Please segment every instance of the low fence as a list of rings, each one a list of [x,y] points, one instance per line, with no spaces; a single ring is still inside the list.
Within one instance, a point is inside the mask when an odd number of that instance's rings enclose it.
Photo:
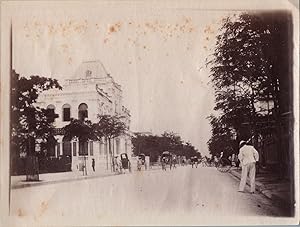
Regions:
[[[64,172],[71,171],[71,164],[72,162],[71,157],[66,156],[63,156],[59,157],[43,157],[38,159],[39,171],[39,173],[45,173]],[[16,158],[12,161],[11,170],[11,175],[25,175],[26,173],[26,159],[24,158]]]

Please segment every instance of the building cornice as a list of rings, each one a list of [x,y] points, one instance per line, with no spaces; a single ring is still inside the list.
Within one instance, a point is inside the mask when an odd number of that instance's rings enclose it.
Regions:
[[[98,93],[95,91],[68,91],[70,92],[63,91],[59,91],[55,93],[42,93],[41,96],[48,97],[52,97],[67,96],[74,96],[74,94],[89,94]]]
[[[98,85],[97,83],[96,85],[96,89],[97,93],[106,99],[111,103],[112,103],[112,102],[109,95],[105,92],[104,93],[103,89],[101,89]]]

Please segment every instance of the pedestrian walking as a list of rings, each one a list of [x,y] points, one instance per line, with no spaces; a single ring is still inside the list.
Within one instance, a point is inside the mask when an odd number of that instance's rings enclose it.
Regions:
[[[174,168],[176,168],[176,164],[177,160],[176,161],[176,156],[173,156],[173,161],[172,159],[173,167]]]
[[[95,173],[95,159],[93,157],[92,162],[92,168]]]
[[[165,170],[166,172],[166,164],[167,162],[166,157],[163,157],[161,162],[162,166],[162,170]]]
[[[141,171],[142,161],[138,156],[137,163],[137,170],[140,171]]]
[[[242,170],[241,179],[238,192],[244,192],[244,187],[245,189],[246,181],[249,173],[250,183],[250,193],[254,194],[255,190],[255,181],[256,167],[256,163],[259,159],[259,155],[256,149],[250,144],[242,140],[239,145],[240,149],[239,152],[238,157],[242,166]]]

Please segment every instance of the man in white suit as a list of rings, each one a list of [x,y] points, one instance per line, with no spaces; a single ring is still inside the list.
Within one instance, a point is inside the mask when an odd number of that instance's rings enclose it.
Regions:
[[[238,157],[241,163],[242,168],[242,172],[241,179],[238,192],[244,192],[245,187],[248,174],[249,172],[250,184],[250,193],[254,194],[255,190],[255,185],[256,163],[259,159],[259,155],[256,149],[251,145],[244,141],[240,141],[240,149]]]

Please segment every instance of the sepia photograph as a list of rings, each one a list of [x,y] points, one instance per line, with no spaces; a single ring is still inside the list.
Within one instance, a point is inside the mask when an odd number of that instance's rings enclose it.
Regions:
[[[166,226],[299,224],[299,2],[286,0],[270,1],[212,0],[162,1],[107,1],[1,1],[1,110],[0,194],[2,226]]]

